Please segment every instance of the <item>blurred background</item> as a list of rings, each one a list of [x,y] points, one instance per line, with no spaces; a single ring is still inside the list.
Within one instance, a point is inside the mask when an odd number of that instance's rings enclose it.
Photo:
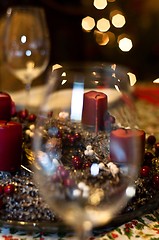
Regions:
[[[159,1],[157,0],[100,0],[36,0],[0,0],[0,41],[2,44],[3,38],[3,30],[4,26],[6,9],[10,6],[17,5],[29,5],[42,6],[45,10],[50,33],[51,43],[51,51],[50,64],[60,63],[66,61],[106,61],[119,63],[128,66],[136,74],[138,81],[147,81],[151,82],[159,77]],[[3,49],[1,44],[0,49],[0,80],[6,90],[13,85],[15,86],[16,82],[8,79],[14,79],[7,70],[3,62]],[[34,80],[33,85],[42,81],[45,73],[35,81]],[[21,82],[17,80],[20,88],[21,87]]]

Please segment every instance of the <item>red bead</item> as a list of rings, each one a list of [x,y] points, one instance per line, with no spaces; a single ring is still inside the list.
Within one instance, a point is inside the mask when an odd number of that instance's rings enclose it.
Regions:
[[[144,156],[144,165],[151,166],[152,164],[152,160],[154,157],[154,155],[150,152],[146,152]]]
[[[156,156],[159,156],[159,142],[155,144],[155,152]]]
[[[79,133],[75,133],[74,136],[76,140],[77,140],[81,139],[81,135]]]
[[[153,186],[157,189],[159,189],[159,175],[157,174],[153,176],[152,180]]]
[[[156,137],[154,135],[150,135],[147,139],[147,143],[153,145],[154,145],[156,141]]]
[[[73,165],[75,169],[81,169],[82,167],[82,159],[78,156],[74,156],[72,160]]]
[[[144,159],[146,160],[150,160],[148,159],[152,160],[154,158],[154,154],[153,156],[152,152],[148,152],[150,151],[146,152],[145,151]]]
[[[74,180],[70,178],[66,178],[66,180],[65,178],[63,182],[64,186],[69,187],[71,187],[75,185],[75,184]]]
[[[57,172],[59,173],[64,170],[65,170],[65,167],[63,165],[59,165],[57,168]]]
[[[150,171],[150,167],[148,166],[143,166],[142,168],[141,166],[140,173],[141,177],[147,177],[148,176]]]
[[[85,169],[89,168],[91,164],[89,163],[91,162],[86,161],[85,163],[84,161],[83,168],[84,169]]]
[[[13,193],[15,189],[14,185],[13,184],[9,184],[5,186],[4,187],[4,193],[9,195]]]
[[[29,122],[35,122],[36,118],[36,115],[32,113],[33,114],[29,114],[28,118]]]
[[[69,171],[65,169],[64,169],[60,171],[60,175],[62,179],[64,179],[68,178],[69,174]]]
[[[69,134],[68,133],[67,138],[69,142],[69,143],[73,144],[75,142],[75,138],[76,139],[74,134]]]
[[[25,120],[28,116],[29,113],[27,109],[26,109],[19,111],[18,115],[21,120]]]

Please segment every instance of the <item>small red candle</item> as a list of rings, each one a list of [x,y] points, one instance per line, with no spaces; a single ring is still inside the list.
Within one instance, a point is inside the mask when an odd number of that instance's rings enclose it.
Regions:
[[[112,161],[119,163],[131,161],[133,161],[134,157],[135,159],[137,158],[138,163],[139,163],[143,162],[145,150],[145,133],[143,130],[135,129],[125,129],[121,128],[119,129],[113,130],[110,134],[110,157]]]
[[[0,121],[0,171],[7,171],[12,172],[17,170],[20,169],[21,162],[22,146],[22,126],[20,123],[9,121],[11,122],[4,121]]]
[[[12,100],[10,96],[10,95],[4,92],[0,92],[0,120],[5,120],[9,121],[11,118]]]
[[[107,109],[107,95],[103,94],[105,93],[94,91],[89,91],[84,94],[83,106],[82,117],[82,122],[84,125],[92,127],[92,126],[95,127],[96,130],[100,129],[101,131],[104,127],[104,120]]]

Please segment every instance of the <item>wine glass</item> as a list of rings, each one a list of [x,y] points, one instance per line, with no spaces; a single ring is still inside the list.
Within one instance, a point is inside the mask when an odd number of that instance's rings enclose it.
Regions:
[[[88,236],[94,226],[99,226],[108,223],[126,204],[130,198],[134,196],[135,192],[135,186],[134,181],[137,176],[139,166],[143,156],[144,136],[144,132],[136,127],[136,113],[131,95],[131,91],[129,75],[126,68],[114,64],[102,63],[92,63],[82,64],[54,65],[49,74],[46,91],[43,103],[39,110],[33,142],[33,150],[35,155],[34,172],[35,183],[37,184],[42,195],[52,210],[58,214],[66,223],[74,228],[78,239],[83,239]]]
[[[12,7],[7,9],[6,20],[6,25],[4,35],[4,49],[5,61],[9,70],[20,80],[25,84],[26,96],[26,107],[29,107],[29,95],[32,82],[36,78],[41,74],[42,74],[48,65],[49,60],[50,48],[49,34],[46,22],[44,10],[42,8],[29,6],[26,7],[22,6],[18,6],[16,7]]]

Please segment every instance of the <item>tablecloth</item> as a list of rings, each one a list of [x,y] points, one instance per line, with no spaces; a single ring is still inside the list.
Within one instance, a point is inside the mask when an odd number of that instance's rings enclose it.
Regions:
[[[126,223],[119,227],[109,232],[106,232],[96,231],[90,236],[90,240],[96,239],[101,240],[137,240],[135,239],[141,240],[145,239],[150,240],[159,240],[159,214],[157,210],[152,213],[148,214],[147,214],[142,217],[138,218]],[[75,234],[71,233],[66,234],[61,232],[52,234],[48,233],[38,232],[33,232],[17,231],[16,229],[12,228],[1,228],[0,231],[0,239],[7,240],[25,240],[34,239],[43,240],[60,239],[58,240],[65,239],[76,239]]]

